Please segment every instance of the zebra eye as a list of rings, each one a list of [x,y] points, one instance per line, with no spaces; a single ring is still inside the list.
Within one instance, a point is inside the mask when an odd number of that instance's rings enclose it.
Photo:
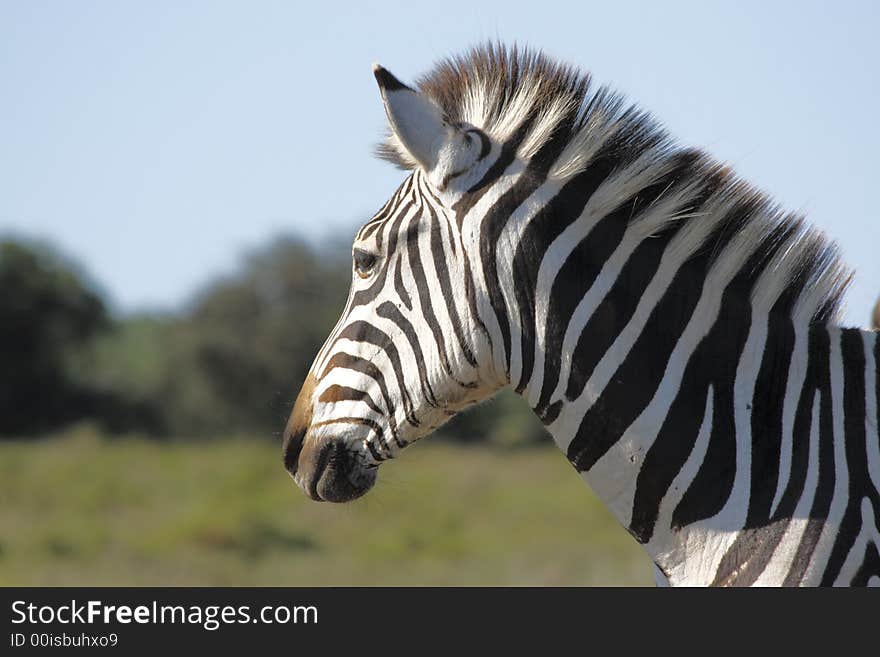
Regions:
[[[376,255],[359,249],[353,249],[353,253],[354,267],[355,271],[361,278],[365,278],[369,277],[378,259]]]

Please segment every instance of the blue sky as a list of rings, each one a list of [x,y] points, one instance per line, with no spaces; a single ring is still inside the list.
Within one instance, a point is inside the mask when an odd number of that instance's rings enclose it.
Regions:
[[[369,65],[376,60],[410,81],[440,58],[488,38],[531,44],[589,70],[653,112],[685,143],[704,147],[789,208],[803,211],[838,242],[857,275],[848,297],[847,322],[862,326],[880,289],[880,214],[874,204],[880,176],[880,89],[880,2],[743,2],[441,2],[300,3],[288,2],[52,2],[0,1],[0,232],[47,238],[80,261],[122,310],[177,307],[206,282],[236,267],[242,252],[281,232],[346,239],[394,190],[403,174],[370,155],[385,121]]]

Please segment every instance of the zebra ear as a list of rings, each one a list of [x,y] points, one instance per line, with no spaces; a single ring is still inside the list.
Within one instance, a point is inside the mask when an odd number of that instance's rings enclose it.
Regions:
[[[455,170],[462,174],[475,159],[471,148],[473,140],[466,136],[463,130],[449,121],[440,108],[428,97],[407,86],[378,64],[374,64],[373,71],[379,86],[392,134],[390,148],[380,148],[380,155],[408,168],[420,167],[433,179],[438,182],[443,180],[449,172]]]
[[[400,155],[407,155],[426,171],[432,171],[437,165],[444,143],[448,140],[450,128],[439,107],[426,97],[407,86],[378,64],[374,64],[373,71],[379,86],[391,131],[406,152]]]

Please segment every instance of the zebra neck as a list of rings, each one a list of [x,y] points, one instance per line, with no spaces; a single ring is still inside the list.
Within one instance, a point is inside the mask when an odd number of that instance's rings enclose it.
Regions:
[[[880,441],[877,430],[880,401],[880,342],[874,333],[820,326],[796,327],[786,318],[754,316],[744,330],[732,324],[728,336],[721,312],[706,336],[664,356],[661,334],[647,340],[656,353],[633,346],[620,365],[598,380],[595,366],[580,375],[594,378],[580,399],[563,404],[548,428],[578,470],[618,519],[642,545],[671,584],[779,584],[830,583],[853,574],[846,570],[847,549],[835,548],[835,534],[842,525],[860,526],[867,507],[871,521],[864,530],[870,536],[880,524],[880,469]],[[591,366],[575,360],[572,371]]]
[[[791,308],[808,281],[797,281],[767,297],[774,303],[755,303],[755,289],[767,284],[748,256],[734,269],[719,267],[714,248],[670,259],[676,229],[626,244],[631,225],[617,220],[617,224],[597,222],[557,266],[552,277],[512,268],[505,279],[534,285],[504,296],[521,302],[506,309],[511,322],[510,379],[516,390],[525,397],[578,471],[674,584],[750,583],[785,572],[790,582],[804,583],[810,559],[799,558],[798,568],[779,569],[776,562],[816,551],[835,497],[835,459],[844,460],[844,430],[834,425],[844,417],[843,381],[849,381],[849,405],[861,422],[861,434],[853,439],[864,447],[866,429],[872,431],[877,452],[877,340],[874,334],[792,320]],[[868,471],[860,465],[860,489],[871,489]],[[837,514],[860,515],[857,502]],[[553,244],[537,251],[553,257]],[[880,514],[880,499],[871,506]]]

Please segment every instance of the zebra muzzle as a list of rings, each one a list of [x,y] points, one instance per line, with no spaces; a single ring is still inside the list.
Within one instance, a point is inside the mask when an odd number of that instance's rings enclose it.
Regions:
[[[376,469],[365,469],[347,447],[343,437],[316,437],[310,434],[312,414],[312,396],[315,382],[313,377],[309,376],[298,397],[284,433],[283,448],[283,458],[285,467],[299,487],[311,498],[316,501],[347,502],[361,496],[372,487],[376,479]]]
[[[288,451],[285,456],[285,464],[299,487],[313,500],[335,502],[339,503],[351,501],[365,494],[375,483],[376,469],[366,470],[362,469],[343,441],[338,439],[326,440],[307,440],[303,442],[295,463],[288,461]]]

